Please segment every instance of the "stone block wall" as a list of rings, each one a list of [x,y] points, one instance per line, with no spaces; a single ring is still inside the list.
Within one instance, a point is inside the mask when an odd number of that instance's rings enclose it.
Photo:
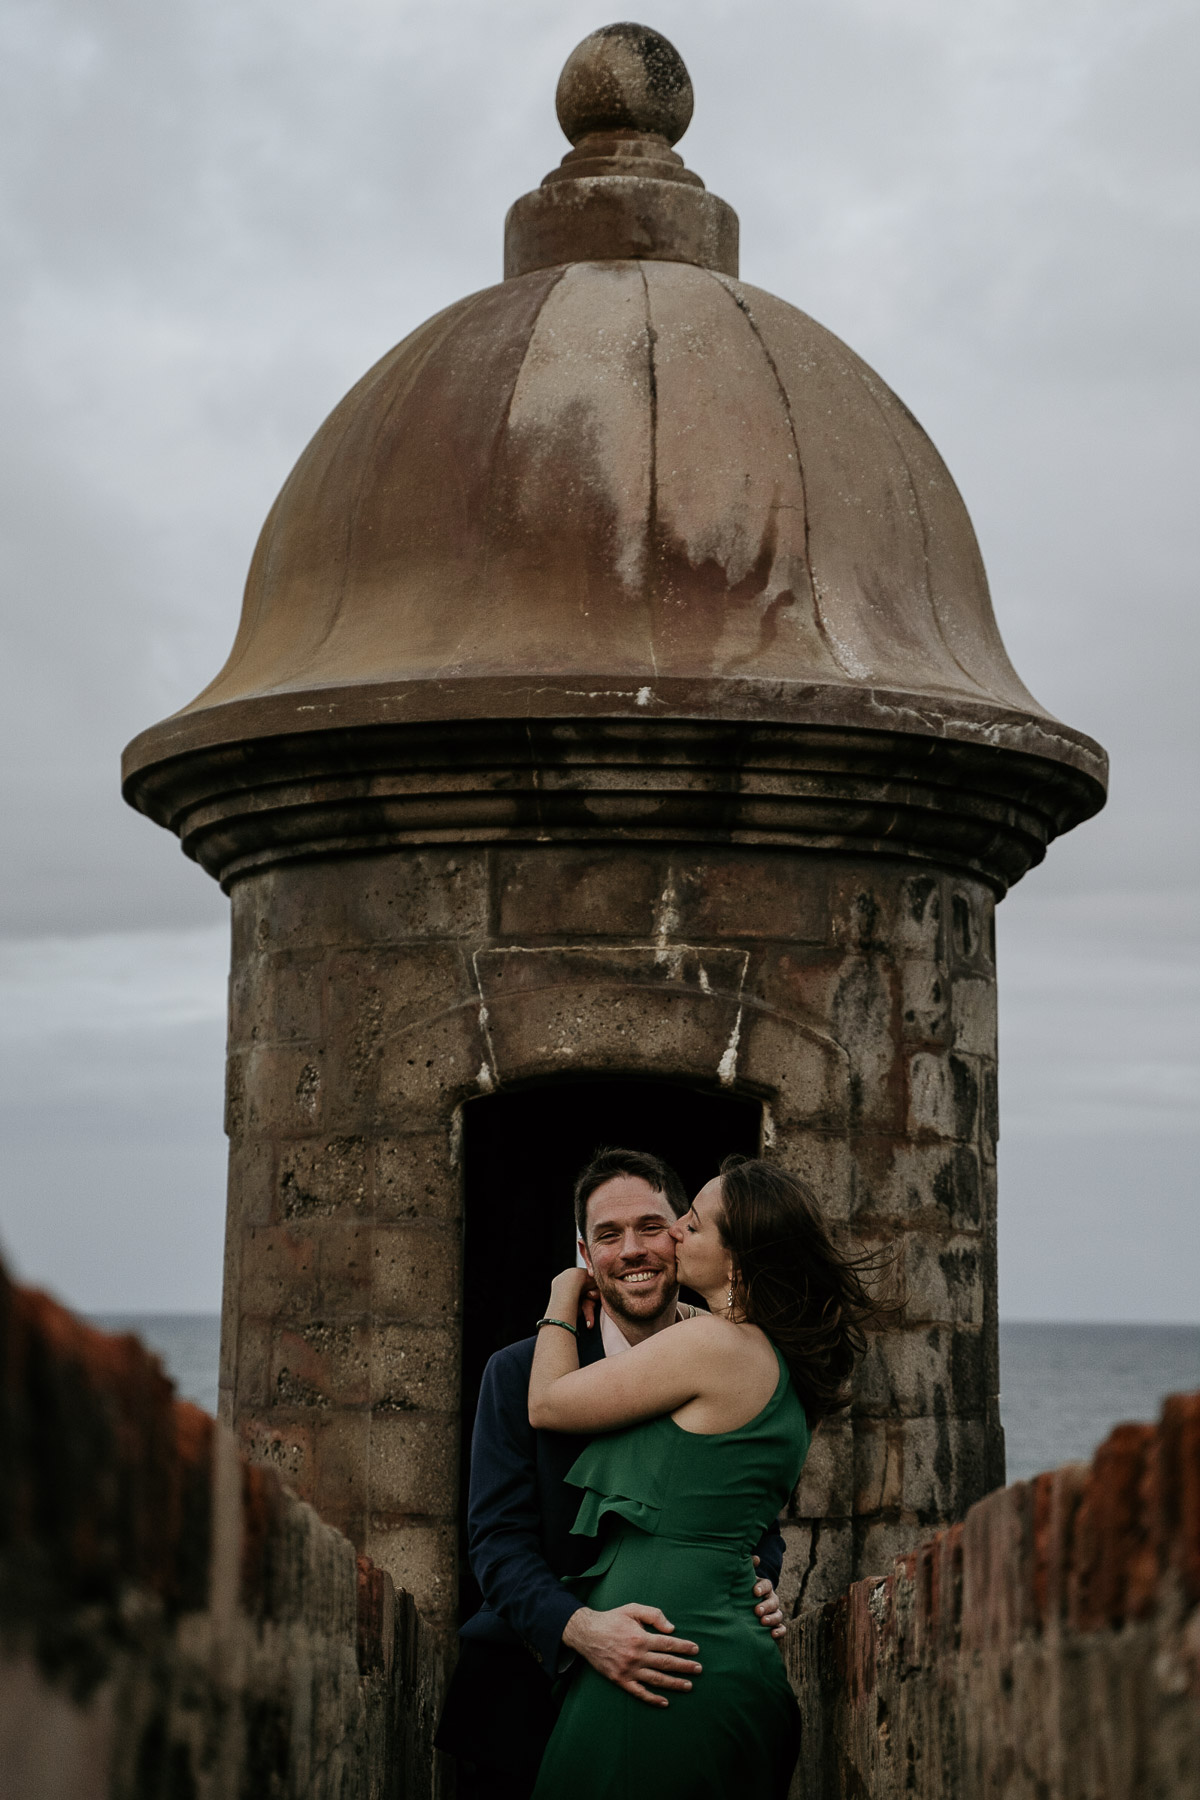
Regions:
[[[0,1270],[0,1794],[11,1800],[397,1800],[434,1800],[430,1744],[440,1689],[439,1665],[410,1598],[263,1469],[242,1460],[229,1433],[196,1407],[176,1401],[157,1361],[134,1339],[93,1331],[42,1295],[14,1288]]]
[[[995,1321],[995,986],[992,891],[984,881],[885,856],[646,843],[510,845],[469,844],[276,865],[234,881],[228,1125],[231,1150],[221,1409],[252,1457],[267,1462],[445,1625],[454,1619],[463,1194],[460,1151],[462,1107],[480,1094],[572,1076],[659,1078],[743,1096],[762,1106],[764,1152],[812,1181],[833,1219],[863,1245],[896,1244],[910,1301],[905,1326],[877,1339],[862,1375],[855,1415],[821,1432],[791,1511],[784,1593],[790,1607],[828,1598],[950,1519],[1003,1479]]]
[[[803,1751],[792,1792],[799,1800],[841,1795],[850,1800],[1160,1800],[1200,1798],[1200,1393],[1168,1400],[1158,1426],[1121,1425],[1087,1465],[1071,1465],[987,1496],[959,1523],[897,1560],[886,1578],[857,1582],[838,1600],[806,1614],[791,1627],[785,1651],[804,1717]]]

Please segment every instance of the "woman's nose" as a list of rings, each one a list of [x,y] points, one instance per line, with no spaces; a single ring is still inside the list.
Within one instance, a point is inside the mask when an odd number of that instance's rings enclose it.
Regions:
[[[682,1226],[677,1223],[668,1228],[668,1233],[672,1240],[679,1244],[682,1240],[683,1230]]]

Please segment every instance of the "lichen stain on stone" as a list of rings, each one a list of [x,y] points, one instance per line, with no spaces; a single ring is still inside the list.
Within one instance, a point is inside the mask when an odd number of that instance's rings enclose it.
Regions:
[[[312,1063],[306,1063],[302,1068],[296,1084],[295,1097],[299,1109],[310,1116],[314,1115],[316,1110],[320,1084],[319,1072]]]
[[[542,548],[554,538],[548,522],[558,519],[565,548],[602,592],[612,579],[628,594],[641,594],[645,580],[646,524],[651,508],[651,435],[650,348],[642,281],[635,267],[570,270],[549,294],[533,330],[512,397],[500,460],[521,475],[510,489],[519,521]]]
[[[738,1054],[742,1017],[742,1012],[739,1008],[730,1037],[717,1067],[718,1078],[723,1086],[731,1086],[736,1079]]]
[[[661,666],[699,674],[711,669],[730,674],[771,667],[770,653],[778,638],[783,617],[797,606],[797,584],[802,575],[791,557],[779,555],[777,511],[769,511],[753,558],[740,576],[733,573],[741,559],[735,545],[708,538],[702,545],[676,537],[660,519],[656,545],[656,634]]]
[[[906,897],[911,918],[915,924],[923,925],[931,908],[934,921],[940,916],[940,900],[936,878],[925,876],[915,878],[906,883]]]

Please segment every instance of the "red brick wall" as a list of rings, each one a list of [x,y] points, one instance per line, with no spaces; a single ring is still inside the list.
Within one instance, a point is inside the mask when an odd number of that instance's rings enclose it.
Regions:
[[[1168,1399],[1158,1426],[1118,1426],[1089,1465],[1071,1465],[986,1496],[956,1525],[895,1562],[887,1578],[858,1582],[836,1601],[803,1617],[791,1629],[786,1653],[805,1719],[804,1747],[793,1793],[807,1800],[843,1795],[899,1800],[1194,1800],[1200,1795],[1200,1393]]]
[[[157,1361],[131,1336],[113,1337],[89,1328],[44,1295],[15,1288],[0,1271],[0,1795],[5,1800],[223,1799],[228,1796],[380,1797],[430,1795],[429,1741],[440,1682],[410,1599],[266,1471],[244,1462],[227,1433],[198,1408],[177,1401]]]

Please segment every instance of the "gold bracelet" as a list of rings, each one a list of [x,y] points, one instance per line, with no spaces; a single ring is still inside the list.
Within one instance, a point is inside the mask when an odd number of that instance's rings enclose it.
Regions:
[[[577,1327],[564,1320],[550,1317],[543,1317],[536,1322],[535,1329],[535,1335],[544,1325],[553,1325],[569,1331],[572,1335],[578,1337]]]

